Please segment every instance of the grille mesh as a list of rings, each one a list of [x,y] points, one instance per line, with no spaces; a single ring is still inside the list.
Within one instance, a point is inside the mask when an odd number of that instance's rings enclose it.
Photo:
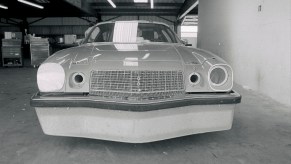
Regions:
[[[93,95],[105,97],[127,99],[160,99],[170,97],[172,97],[181,93],[184,91],[184,87],[183,72],[181,71],[132,71],[116,70],[111,71],[92,71],[90,81],[90,95]]]

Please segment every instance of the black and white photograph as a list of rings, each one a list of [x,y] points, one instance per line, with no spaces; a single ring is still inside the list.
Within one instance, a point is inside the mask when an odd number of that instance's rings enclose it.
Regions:
[[[0,164],[291,164],[291,0],[285,0],[0,0]]]

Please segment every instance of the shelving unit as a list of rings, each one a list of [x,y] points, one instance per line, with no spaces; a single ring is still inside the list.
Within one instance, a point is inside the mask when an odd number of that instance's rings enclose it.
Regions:
[[[19,39],[2,39],[2,59],[3,67],[8,67],[23,66],[23,59],[22,55],[21,40]]]

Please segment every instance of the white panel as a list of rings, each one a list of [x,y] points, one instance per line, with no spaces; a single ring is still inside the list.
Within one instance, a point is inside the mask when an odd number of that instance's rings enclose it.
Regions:
[[[256,1],[252,0],[219,0],[204,0],[199,2],[199,18],[198,47],[214,52],[226,60],[233,66],[235,81],[243,86],[257,91],[273,98],[282,103],[291,105],[291,75],[290,71],[291,67],[291,22],[290,18],[291,8],[291,0],[280,0],[280,3],[274,0],[260,0]],[[261,5],[261,11],[258,10],[259,5]]]
[[[115,23],[114,29],[113,42],[123,42],[130,43],[136,42],[137,37],[137,29],[138,23],[136,22],[117,22],[119,23]]]
[[[196,26],[181,26],[181,32],[196,32],[197,34],[198,30],[198,27]]]
[[[182,31],[181,36],[182,37],[197,37],[197,33],[183,33]]]

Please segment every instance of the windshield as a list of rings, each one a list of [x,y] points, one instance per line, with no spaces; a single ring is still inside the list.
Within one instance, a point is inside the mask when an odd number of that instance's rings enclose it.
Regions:
[[[85,42],[89,43],[96,42],[106,42],[127,43],[141,43],[160,42],[173,43],[177,43],[179,42],[177,37],[171,29],[167,26],[161,24],[149,23],[127,22],[117,22],[115,23],[111,23],[101,24],[97,26],[93,27],[89,34],[86,38]]]

